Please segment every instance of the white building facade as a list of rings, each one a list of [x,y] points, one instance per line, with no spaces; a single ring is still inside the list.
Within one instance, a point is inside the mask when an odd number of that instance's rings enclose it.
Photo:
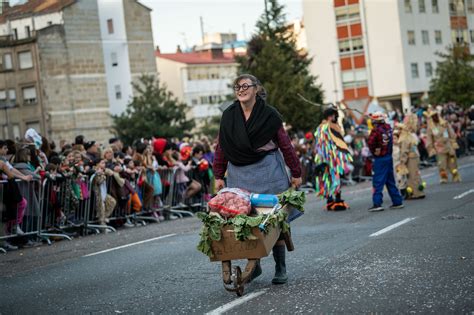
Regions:
[[[303,0],[304,21],[307,35],[309,54],[313,59],[312,72],[319,77],[324,89],[327,102],[343,102],[360,110],[368,111],[370,101],[389,102],[395,107],[402,108],[405,112],[409,111],[413,103],[419,102],[421,98],[427,97],[430,83],[436,68],[436,63],[439,59],[436,52],[445,52],[447,47],[455,43],[468,43],[472,54],[474,50],[474,0],[389,0],[385,1],[375,0]]]
[[[231,87],[232,81],[236,77],[238,64],[235,61],[233,55],[224,55],[222,52],[222,47],[213,48],[207,47],[201,51],[188,53],[163,54],[159,53],[156,54],[156,60],[161,82],[165,84],[170,91],[181,101],[185,102],[189,107],[188,117],[194,118],[199,125],[201,121],[210,117],[220,115],[219,105],[226,100],[233,92]]]

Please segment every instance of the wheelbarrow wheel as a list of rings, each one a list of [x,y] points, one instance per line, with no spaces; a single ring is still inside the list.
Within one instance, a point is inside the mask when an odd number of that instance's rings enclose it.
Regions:
[[[242,282],[242,274],[241,269],[239,266],[235,266],[233,269],[233,275],[234,277],[233,282],[236,294],[240,297],[243,296],[244,290],[244,285]]]

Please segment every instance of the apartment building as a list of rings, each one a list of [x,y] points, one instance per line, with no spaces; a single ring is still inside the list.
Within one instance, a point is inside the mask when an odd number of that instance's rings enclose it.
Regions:
[[[399,0],[395,1],[365,0],[303,0],[303,8],[309,55],[313,57],[312,72],[319,77],[324,89],[327,102],[343,102],[353,108],[363,111],[368,111],[374,103],[390,102],[393,107],[402,109],[406,112],[429,93],[429,84],[434,74],[439,57],[435,53],[446,51],[447,46],[462,42],[469,44],[471,52],[474,52],[474,0]]]
[[[2,62],[0,69],[0,109],[3,103],[8,105],[4,115],[0,115],[0,130],[2,138],[21,138],[28,127],[33,127],[53,140],[65,140],[70,141],[79,133],[104,143],[112,134],[112,126],[111,115],[122,112],[133,95],[132,83],[143,73],[156,73],[150,16],[150,10],[135,0],[30,0],[22,5],[3,8],[3,13],[0,17],[0,58]]]
[[[161,82],[166,84],[169,90],[181,101],[185,102],[189,107],[188,117],[195,119],[198,125],[205,119],[220,114],[219,105],[228,98],[227,97],[233,93],[231,86],[232,80],[236,77],[238,64],[235,62],[233,54],[224,54],[222,44],[209,43],[201,46],[196,50],[192,52],[181,52],[180,50],[175,53],[166,53],[156,52],[156,60]]]

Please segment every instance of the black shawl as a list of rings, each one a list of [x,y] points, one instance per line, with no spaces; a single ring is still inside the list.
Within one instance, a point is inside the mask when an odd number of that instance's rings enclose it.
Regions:
[[[221,147],[227,160],[233,164],[239,166],[249,165],[259,161],[269,152],[259,151],[256,150],[267,144],[270,140],[274,139],[279,129],[282,125],[282,118],[276,109],[266,104],[264,100],[257,96],[257,100],[255,105],[248,120],[245,122],[245,117],[239,101],[235,101],[230,107],[225,110],[222,116],[220,127],[219,139]]]

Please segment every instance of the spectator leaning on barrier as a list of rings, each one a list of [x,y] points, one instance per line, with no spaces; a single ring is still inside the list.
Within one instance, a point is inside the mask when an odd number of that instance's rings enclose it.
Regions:
[[[394,174],[392,152],[393,148],[393,138],[391,126],[385,122],[386,117],[385,113],[377,112],[371,115],[371,117],[374,126],[370,134],[368,142],[370,150],[374,157],[373,172],[373,206],[367,210],[371,212],[378,211],[383,211],[384,209],[382,205],[383,201],[383,188],[386,186],[393,204],[389,207],[392,209],[396,209],[403,208],[403,200],[397,187],[395,181]]]

